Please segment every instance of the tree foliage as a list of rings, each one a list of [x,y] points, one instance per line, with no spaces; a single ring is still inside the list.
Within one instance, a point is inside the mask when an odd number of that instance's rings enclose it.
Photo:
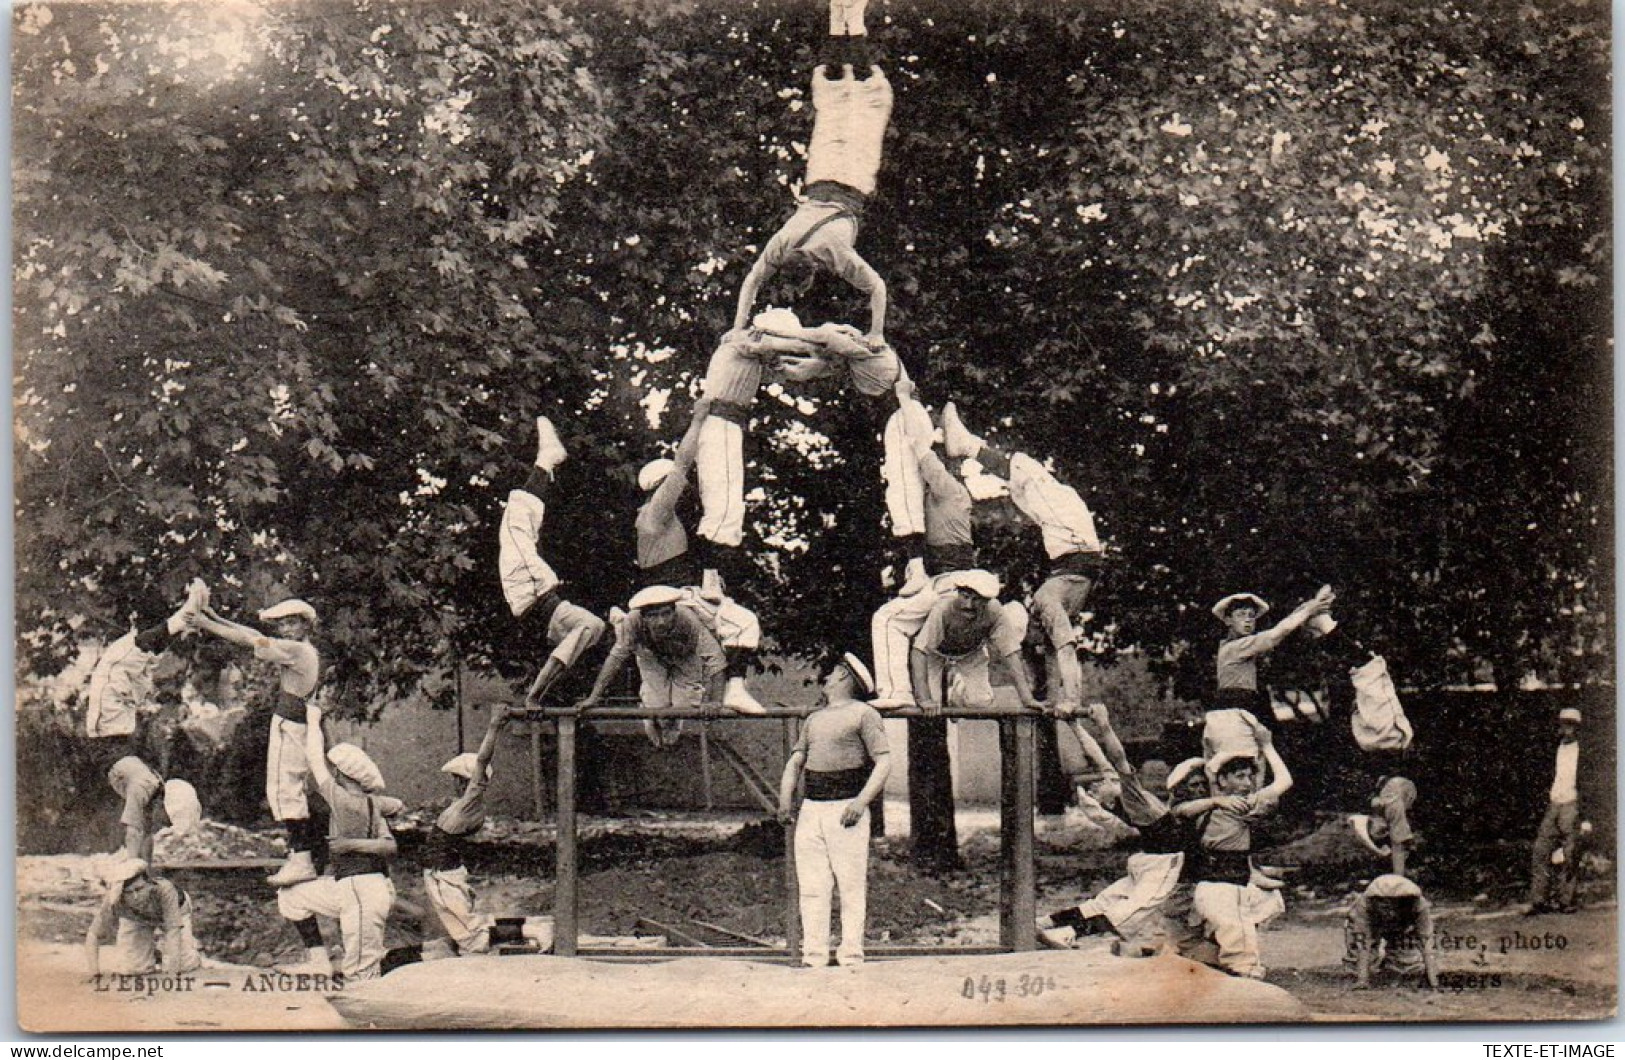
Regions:
[[[810,128],[807,85],[823,17],[806,3],[536,5],[308,0],[264,6],[22,3],[14,11],[18,608],[26,661],[38,669],[204,575],[229,609],[249,610],[283,589],[316,598],[343,694],[371,705],[440,685],[452,661],[504,659],[493,530],[502,498],[528,462],[532,416],[555,414],[573,451],[544,543],[580,601],[605,610],[628,587],[635,467],[675,438],[748,263],[790,209]],[[1183,680],[1205,675],[1212,599],[1244,587],[1284,603],[1328,581],[1343,591],[1343,617],[1409,681],[1594,677],[1610,671],[1607,10],[1594,2],[1417,7],[1381,0],[1279,7],[1251,0],[1030,3],[897,1],[870,12],[897,94],[886,161],[861,244],[893,289],[891,335],[930,402],[957,399],[971,425],[1052,462],[1095,506],[1115,558],[1097,605],[1098,648],[1173,654]],[[766,396],[752,432],[754,599],[776,644],[797,653],[863,642],[882,561],[874,408],[830,390]],[[790,275],[766,294],[816,320],[862,315],[839,286]],[[997,518],[988,551],[1017,572],[1031,567],[1031,539]]]

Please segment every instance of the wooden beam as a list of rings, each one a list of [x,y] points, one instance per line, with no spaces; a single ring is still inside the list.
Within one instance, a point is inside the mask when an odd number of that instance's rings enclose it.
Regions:
[[[576,822],[576,753],[577,719],[572,715],[558,717],[556,837],[556,875],[554,911],[554,952],[560,956],[576,956],[579,930],[578,915],[578,868]]]

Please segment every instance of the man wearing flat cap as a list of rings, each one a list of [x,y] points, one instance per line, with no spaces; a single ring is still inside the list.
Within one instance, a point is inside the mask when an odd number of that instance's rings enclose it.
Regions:
[[[317,621],[314,607],[302,600],[289,598],[259,612],[259,619],[272,625],[276,636],[223,618],[206,604],[199,609],[195,626],[240,646],[252,649],[256,658],[274,664],[280,676],[268,736],[266,775],[266,796],[273,818],[287,827],[289,856],[283,867],[268,880],[278,888],[317,878],[312,852],[321,836],[321,823],[313,823],[305,787],[310,774],[305,753],[305,704],[318,685],[321,672],[320,658],[310,639]]]
[[[1581,823],[1578,797],[1579,731],[1583,716],[1578,708],[1569,707],[1561,710],[1558,717],[1558,741],[1553,779],[1548,795],[1548,804],[1532,846],[1529,916],[1549,912],[1571,912],[1575,909],[1578,847],[1582,835],[1589,831],[1589,823]]]
[[[911,648],[910,667],[914,695],[924,713],[937,714],[945,708],[984,710],[994,705],[989,663],[995,659],[1002,661],[1023,706],[1037,711],[1045,708],[1032,693],[1025,669],[1018,656],[1027,631],[1027,613],[1019,603],[999,603],[999,578],[985,570],[956,571],[940,580],[941,594],[931,608]]]
[[[794,841],[803,937],[802,964],[819,969],[828,965],[832,897],[840,893],[841,935],[835,961],[845,967],[862,963],[870,825],[869,805],[881,795],[890,770],[889,746],[881,717],[867,701],[875,691],[870,670],[852,653],[845,653],[824,676],[820,709],[807,717],[780,781],[779,819],[789,825],[798,781],[804,783],[804,798],[795,821]]]
[[[91,922],[83,943],[87,974],[94,980],[102,969],[101,941],[116,923],[117,927],[113,973],[142,976],[160,970],[168,975],[196,971],[202,964],[193,932],[191,903],[187,894],[168,880],[149,876],[147,860],[123,856],[108,866],[102,875],[109,887]]]
[[[644,709],[658,711],[699,709],[720,702],[727,665],[722,645],[693,607],[684,606],[684,591],[664,585],[646,587],[631,598],[627,614],[611,613],[617,637],[589,694],[577,704],[577,710],[586,711],[599,705],[611,684],[630,659],[636,659],[640,675],[640,704]],[[672,719],[677,724],[656,725],[656,719],[645,719],[645,730],[656,747],[672,747],[681,731],[680,719]]]

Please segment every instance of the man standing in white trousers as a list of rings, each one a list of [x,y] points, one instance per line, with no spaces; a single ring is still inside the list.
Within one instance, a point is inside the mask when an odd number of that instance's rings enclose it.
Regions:
[[[869,805],[881,794],[890,771],[889,747],[880,715],[860,697],[872,696],[875,686],[867,667],[854,655],[846,652],[823,679],[823,706],[807,718],[782,776],[779,801],[780,820],[789,825],[798,782],[805,781],[804,799],[795,821],[794,841],[802,928],[802,964],[816,969],[828,966],[832,897],[838,891],[841,905],[841,936],[835,962],[844,967],[862,964],[870,825]]]

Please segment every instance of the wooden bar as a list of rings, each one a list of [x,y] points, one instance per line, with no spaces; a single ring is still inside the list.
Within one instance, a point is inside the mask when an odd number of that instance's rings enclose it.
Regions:
[[[560,956],[576,957],[578,940],[578,871],[576,821],[576,752],[577,720],[572,712],[558,718],[556,834],[556,874],[554,916],[554,953]]]
[[[765,950],[753,947],[679,947],[655,948],[583,947],[576,956],[597,960],[637,962],[646,962],[693,957],[714,957],[755,960],[767,963],[790,963],[799,961],[799,955],[777,948]],[[991,956],[1007,952],[1001,946],[865,946],[865,961],[940,956]]]
[[[636,700],[615,701],[579,714],[573,707],[547,707],[528,711],[527,716],[533,718],[589,717],[602,720],[635,720],[652,718],[738,721],[762,718],[803,718],[817,710],[816,706],[788,707],[777,704],[766,707],[761,715],[741,715],[732,713],[718,706],[708,709],[704,707],[680,709],[651,709],[638,706]],[[974,711],[946,710],[928,716],[915,706],[880,712],[883,718],[939,717],[951,719],[1003,719],[1020,717],[1035,718],[1043,715],[1019,706],[1013,707],[994,706]]]

